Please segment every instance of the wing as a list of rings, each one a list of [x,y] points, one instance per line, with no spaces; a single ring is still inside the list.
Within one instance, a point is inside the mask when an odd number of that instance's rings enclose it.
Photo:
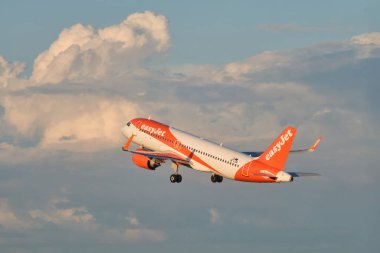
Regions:
[[[322,139],[322,137],[319,137],[311,147],[306,149],[292,150],[289,151],[292,153],[297,153],[310,152],[314,152],[318,146]],[[255,157],[259,157],[263,152],[264,151],[251,152],[253,151],[250,151],[246,152],[241,152],[243,153],[250,156]]]
[[[189,165],[191,164],[190,159],[181,157],[181,156],[170,151],[165,151],[161,152],[157,151],[137,150],[132,150],[124,149],[123,147],[123,151],[129,152],[135,154],[143,155],[147,157],[156,159],[164,161],[165,160],[171,160],[171,161],[183,164]]]
[[[186,165],[190,165],[191,163],[189,158],[185,158],[171,151],[164,151],[162,152],[158,151],[138,150],[130,150],[129,147],[132,142],[134,135],[132,135],[128,141],[122,148],[123,151],[130,152],[130,153],[142,155],[147,157],[157,159],[162,161],[169,160],[167,159],[174,161],[172,162],[177,162]]]

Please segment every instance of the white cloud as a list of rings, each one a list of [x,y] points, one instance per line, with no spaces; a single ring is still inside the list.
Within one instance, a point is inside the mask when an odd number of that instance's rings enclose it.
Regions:
[[[44,51],[36,58],[31,79],[35,85],[40,85],[46,83],[58,83],[65,80],[76,82],[90,82],[107,78],[109,79],[114,76],[127,75],[146,58],[155,53],[166,51],[170,44],[170,38],[167,25],[167,21],[165,17],[147,11],[143,13],[136,13],[131,15],[125,20],[119,24],[100,29],[80,24],[77,24],[63,30],[56,41],[52,43],[48,50]]]
[[[125,218],[128,222],[130,225],[134,226],[138,226],[140,223],[138,219],[135,215],[132,215],[128,216]]]
[[[224,67],[223,74],[229,77],[236,79],[244,78],[243,75],[248,73],[252,73],[261,72],[270,68],[274,67],[288,64],[291,59],[285,55],[276,52],[272,52],[268,51],[256,56],[250,58],[245,61],[234,63],[229,63]]]
[[[129,119],[138,115],[138,109],[137,105],[119,97],[109,97],[93,95],[56,95],[35,94],[31,95],[9,96],[5,98],[3,105],[5,109],[5,121],[16,129],[17,133],[30,138],[37,138],[43,148],[52,148],[85,150],[93,150],[118,145],[121,137],[120,130],[121,126]]]
[[[0,223],[1,225],[9,228],[10,227],[18,226],[19,224],[19,220],[16,216],[10,209],[8,205],[7,201],[2,199],[1,201],[0,199]]]
[[[325,108],[329,108],[333,111],[343,110],[347,99],[339,93],[332,91],[328,92],[311,84],[313,76],[322,76],[335,70],[345,70],[369,56],[377,55],[372,48],[368,49],[368,44],[377,44],[377,34],[365,34],[353,37],[350,41],[327,43],[289,51],[270,51],[219,67],[210,65],[204,66],[187,66],[162,69],[143,69],[143,60],[150,56],[166,51],[170,44],[170,37],[166,18],[150,12],[132,14],[119,24],[100,29],[78,24],[64,30],[48,49],[40,54],[35,61],[31,82],[38,86],[48,83],[57,83],[57,86],[29,88],[30,84],[25,84],[24,89],[15,94],[6,92],[0,101],[3,110],[1,132],[7,137],[2,140],[14,145],[25,141],[45,150],[60,149],[90,151],[119,146],[122,139],[120,128],[127,120],[136,116],[152,115],[155,119],[164,121],[194,132],[219,141],[251,144],[252,140],[259,138],[271,138],[286,124],[297,124],[300,128],[308,121],[313,120],[315,124],[314,131],[318,132],[321,117],[314,117]],[[9,69],[3,76],[17,77],[22,69],[18,63],[8,63],[3,59],[4,69]],[[130,80],[130,75],[144,77],[136,81]],[[351,115],[360,115],[359,109],[355,108]],[[90,85],[86,87],[75,84],[79,82]],[[198,121],[194,120],[189,114],[197,115]],[[9,145],[6,152],[10,152],[14,147]],[[334,82],[325,86],[335,87]],[[216,131],[208,131],[217,125]]]
[[[334,70],[341,69],[352,65],[363,59],[374,57],[380,57],[380,52],[378,49],[380,45],[380,33],[375,32],[355,36],[347,41],[340,41],[323,43],[303,48],[299,48],[287,51],[266,51],[243,60],[232,62],[220,67],[207,65],[203,66],[187,66],[184,68],[178,68],[175,70],[184,71],[189,80],[200,83],[217,84],[252,85],[258,82],[269,82],[276,78],[276,81],[287,81],[294,76],[298,78],[315,73],[325,74]],[[176,76],[180,76],[178,72]]]
[[[95,238],[99,238],[100,241],[105,242],[124,242],[126,241],[135,243],[148,242],[160,242],[165,241],[167,237],[165,232],[160,229],[150,228],[143,225],[136,215],[132,214],[128,215],[125,219],[128,224],[110,228],[104,224],[99,222],[86,206],[82,205],[72,206],[68,197],[67,189],[63,187],[62,193],[51,197],[44,208],[28,210],[30,222],[39,227],[44,227],[48,224],[55,224],[58,228],[70,231],[84,231]],[[14,227],[17,222],[16,216],[10,211],[5,202],[0,201],[0,224],[3,225],[2,220],[5,220],[7,225]]]
[[[355,36],[351,38],[350,42],[357,47],[357,52],[356,57],[359,59],[364,59],[369,58],[380,57],[380,32],[374,32],[372,33],[368,33]]]
[[[43,210],[37,209],[29,211],[30,216],[34,219],[38,219],[44,221],[49,222],[60,225],[67,223],[86,224],[94,221],[95,220],[92,214],[91,215],[84,206],[68,208],[60,209],[54,206],[47,210]]]
[[[210,223],[212,224],[216,224],[220,222],[221,218],[221,216],[219,212],[216,208],[212,208],[208,210],[210,215]]]
[[[6,228],[7,229],[16,229],[14,230],[21,229],[19,230],[27,229],[32,227],[31,223],[22,218],[13,211],[9,205],[7,200],[5,199],[0,199],[0,226],[2,226]]]
[[[133,242],[142,242],[146,241],[155,242],[161,242],[166,240],[166,236],[165,232],[159,229],[147,228],[143,226],[135,214],[131,214],[125,218],[128,222],[127,228],[123,231],[120,231],[125,239],[128,241]]]
[[[320,117],[326,114],[328,114],[332,112],[331,109],[327,108],[323,108],[325,109],[320,110],[313,114],[312,118],[315,118]]]
[[[0,94],[5,90],[13,90],[25,85],[26,81],[27,80],[20,79],[19,76],[24,70],[25,68],[25,64],[17,61],[12,63],[8,62],[4,57],[0,56]]]
[[[128,223],[126,228],[119,229],[115,228],[107,229],[103,229],[103,232],[108,241],[126,241],[135,243],[152,242],[161,242],[167,240],[167,235],[163,230],[159,229],[149,228],[143,225],[137,217],[136,215],[131,214],[125,218]]]
[[[297,163],[298,169],[316,170],[327,176],[317,180],[330,180],[335,184],[357,183],[361,176],[374,183],[377,174],[368,173],[369,164],[376,169],[377,138],[375,126],[369,121],[366,92],[373,93],[359,80],[347,87],[353,78],[339,78],[334,70],[345,76],[358,69],[367,71],[361,61],[375,55],[376,38],[363,34],[358,43],[351,41],[339,42],[280,52],[267,52],[222,66],[190,66],[164,70],[162,75],[154,75],[162,69],[142,69],[144,59],[166,50],[170,41],[165,18],[145,12],[131,16],[120,24],[101,29],[80,25],[76,25],[65,30],[49,49],[42,53],[37,60],[31,81],[19,79],[23,67],[21,63],[10,63],[3,59],[1,67],[1,80],[6,87],[0,91],[0,156],[2,172],[2,195],[14,197],[18,203],[26,202],[19,209],[11,208],[6,200],[0,200],[0,225],[7,230],[25,230],[31,241],[81,241],[86,237],[91,242],[161,242],[167,240],[168,236],[177,232],[177,228],[149,224],[146,220],[131,213],[121,213],[135,200],[125,186],[136,184],[131,177],[117,179],[126,169],[113,170],[118,176],[99,170],[99,161],[118,167],[124,166],[125,159],[115,160],[117,153],[106,152],[81,155],[64,152],[64,159],[57,159],[56,154],[62,149],[74,151],[99,150],[120,145],[120,128],[129,118],[152,114],[153,118],[195,133],[225,142],[226,147],[233,142],[238,150],[259,150],[266,147],[286,124],[294,124],[300,129],[298,137],[312,139],[322,133],[326,137],[319,151],[302,164]],[[72,203],[67,196],[53,196],[46,205],[40,203],[45,194],[69,182],[78,202],[86,194],[86,203]],[[207,213],[210,225],[230,223],[231,219],[218,209],[210,208]],[[122,195],[124,204],[105,211],[98,201],[107,198],[110,202],[121,201],[114,193],[119,189],[127,189]],[[262,227],[276,227],[264,219],[255,220],[244,218],[232,221]],[[86,169],[76,173],[67,173],[66,165],[61,160]],[[9,189],[3,184],[15,179],[19,180],[17,185]],[[131,81],[128,75],[139,75],[145,77],[137,82]],[[37,87],[50,82],[58,85],[29,88],[32,80]],[[100,185],[95,189],[103,189],[100,195],[94,189],[93,184]],[[34,188],[36,192],[24,194],[25,190]],[[332,155],[346,159],[336,159],[331,163]],[[44,227],[38,232],[28,228]],[[369,54],[358,58],[363,51]],[[371,159],[357,159],[358,153],[362,157]],[[110,183],[116,186],[106,190]],[[50,230],[52,224],[59,229]],[[77,81],[88,85],[76,85]],[[23,162],[22,166],[13,165]]]
[[[0,125],[0,137],[5,138],[9,144],[7,151],[11,151],[12,142],[19,142],[23,139],[31,143],[37,143],[38,147],[90,151],[119,145],[121,139],[120,128],[127,120],[140,114],[139,106],[120,96],[111,95],[103,88],[90,91],[91,95],[82,95],[88,94],[88,90],[80,92],[70,92],[73,83],[82,83],[98,85],[102,81],[110,90],[115,83],[124,84],[116,87],[119,91],[113,93],[134,92],[138,83],[129,81],[132,75],[140,76],[149,75],[150,72],[142,67],[143,61],[152,55],[166,51],[170,45],[170,39],[166,17],[147,11],[143,13],[135,13],[129,16],[119,24],[99,29],[89,26],[78,24],[63,30],[56,41],[35,59],[32,77],[23,79],[19,77],[25,67],[25,63],[17,62],[10,63],[0,56]],[[32,91],[30,87],[44,85],[50,83],[59,84],[62,91],[46,92],[36,89]],[[146,94],[141,89],[135,93]],[[21,92],[16,95],[10,92],[17,91]]]
[[[36,224],[42,227],[46,225],[46,223],[50,223],[64,229],[81,230],[91,231],[94,232],[98,231],[100,227],[95,218],[93,214],[90,213],[86,207],[82,205],[78,206],[70,206],[70,202],[67,196],[67,194],[64,189],[63,194],[50,198],[45,208],[39,209],[33,209],[28,211],[29,218]],[[66,207],[62,207],[63,204]]]
[[[79,233],[86,238],[92,238],[100,242],[108,242],[106,243],[121,242],[141,243],[150,242],[162,242],[167,239],[167,235],[162,229],[147,227],[134,215],[130,215],[126,217],[128,224],[121,222],[120,226],[116,226],[110,227],[109,225],[99,222],[86,206],[82,205],[72,205],[68,197],[65,189],[62,189],[63,193],[50,198],[44,207],[35,209],[31,209],[25,208],[23,216],[15,212],[10,206],[7,199],[0,199],[0,228],[7,229],[4,231],[17,231],[26,235],[33,241],[33,233],[38,229],[48,229],[53,225],[58,229],[62,231],[66,231],[70,233]],[[80,240],[80,238],[72,237],[74,238],[66,238],[68,242]],[[2,241],[0,237],[0,242],[10,242],[7,237]],[[44,236],[41,240],[44,241],[51,237]]]
[[[19,62],[10,63],[0,56],[0,126],[1,141],[5,138],[9,144],[7,151],[11,152],[14,141],[22,144],[24,139],[38,147],[89,151],[118,146],[121,139],[120,128],[127,120],[141,114],[140,107],[122,96],[108,95],[130,92],[130,96],[134,97],[133,92],[145,95],[145,91],[138,90],[138,83],[131,81],[130,76],[149,76],[150,72],[142,67],[143,61],[152,55],[166,51],[170,45],[170,39],[166,17],[147,11],[143,13],[134,13],[118,24],[103,28],[96,28],[78,24],[63,30],[56,41],[35,59],[32,77],[23,79],[19,77],[26,64]],[[88,90],[80,91],[71,91],[74,83],[82,83],[91,84],[99,88],[90,91],[90,96]],[[59,84],[61,91],[52,89],[47,92],[30,87],[46,85],[50,83]],[[107,85],[99,86],[100,82]],[[11,93],[17,90],[18,94]]]
[[[161,242],[166,240],[166,236],[164,232],[163,231],[158,229],[140,228],[127,228],[125,231],[125,236],[126,240],[133,242],[142,242],[146,241],[155,242]]]
[[[188,75],[195,75],[199,77],[209,83],[209,82],[219,84],[227,84],[248,81],[251,79],[244,76],[246,74],[258,73],[272,68],[287,65],[293,60],[288,55],[275,52],[268,51],[241,61],[229,63],[224,66],[219,68],[212,66],[205,66],[197,67],[193,66],[186,69],[189,71]]]
[[[374,32],[370,33],[367,33],[355,36],[351,38],[351,42],[355,44],[361,45],[365,45],[380,46],[380,32]]]

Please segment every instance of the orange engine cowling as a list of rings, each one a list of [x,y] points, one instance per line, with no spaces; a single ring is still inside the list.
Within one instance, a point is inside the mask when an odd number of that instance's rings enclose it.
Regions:
[[[155,162],[154,160],[147,157],[143,155],[137,154],[133,154],[132,157],[132,161],[138,166],[145,169],[150,170],[155,170],[158,166],[159,168],[160,164]],[[142,149],[138,149],[135,151],[142,151]]]

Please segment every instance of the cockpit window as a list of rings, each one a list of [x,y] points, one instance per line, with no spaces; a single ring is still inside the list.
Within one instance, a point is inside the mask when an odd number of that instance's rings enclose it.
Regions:
[[[125,125],[130,126],[131,122],[129,122]]]

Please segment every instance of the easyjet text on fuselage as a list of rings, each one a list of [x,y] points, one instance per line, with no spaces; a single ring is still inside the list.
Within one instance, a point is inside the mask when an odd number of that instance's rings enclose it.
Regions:
[[[160,128],[155,128],[148,125],[143,124],[140,128],[143,130],[144,130],[150,133],[151,134],[159,135],[160,136],[164,136],[166,132],[167,131],[165,131]]]

